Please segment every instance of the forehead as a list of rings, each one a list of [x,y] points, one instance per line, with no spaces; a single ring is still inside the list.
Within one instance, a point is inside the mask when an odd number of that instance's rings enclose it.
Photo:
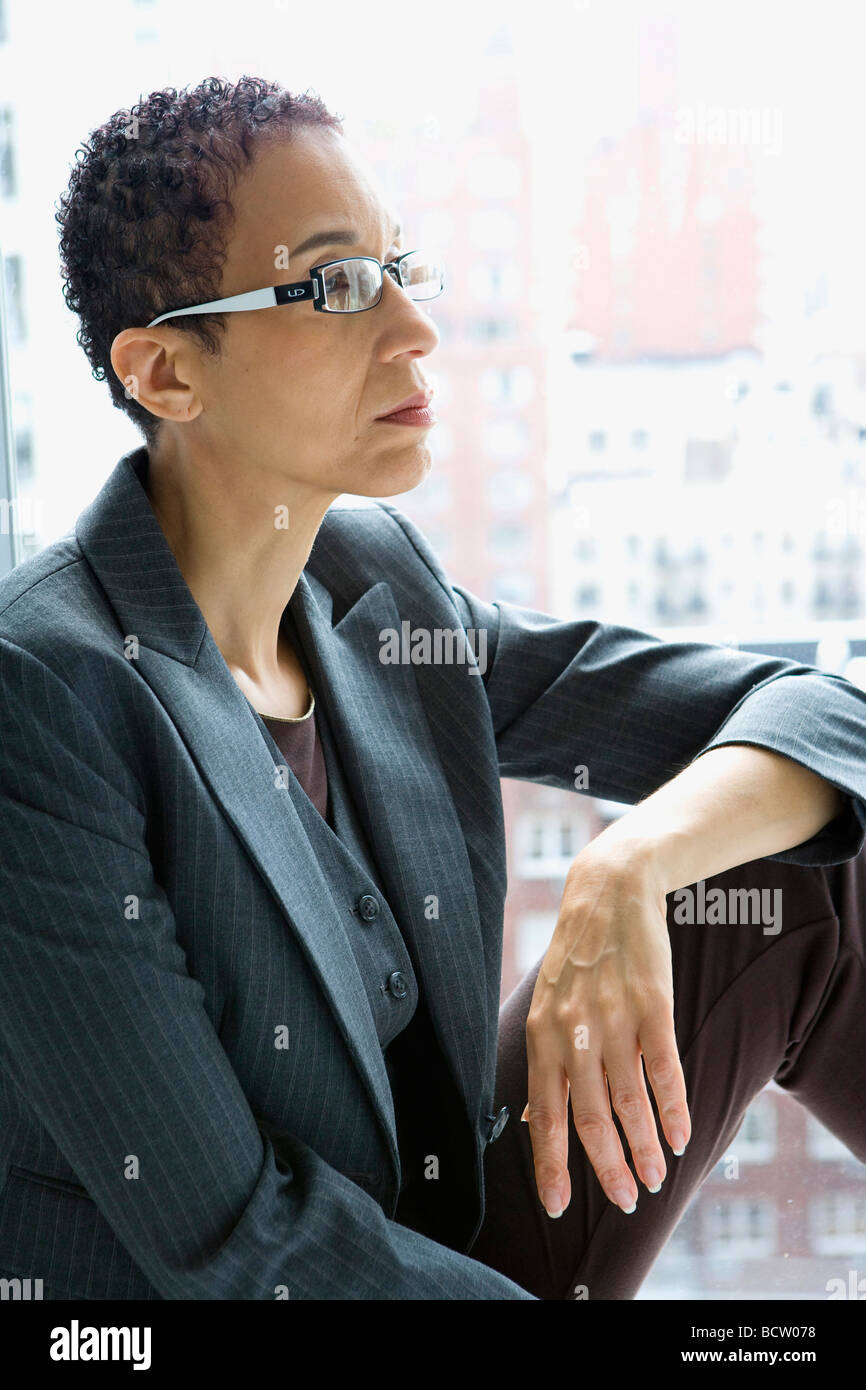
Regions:
[[[252,164],[238,182],[232,199],[235,215],[231,248],[239,254],[251,254],[264,245],[272,249],[278,243],[293,247],[324,227],[337,226],[354,227],[361,238],[372,236],[387,243],[399,219],[364,158],[337,131],[301,128],[287,140],[275,138],[262,143],[257,150]]]

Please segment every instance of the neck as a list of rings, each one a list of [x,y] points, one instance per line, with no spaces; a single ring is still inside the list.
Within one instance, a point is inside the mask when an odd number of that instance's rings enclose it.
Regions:
[[[278,676],[283,645],[280,630],[281,618],[306,564],[317,533],[329,505],[338,496],[298,482],[278,470],[228,459],[198,459],[176,445],[148,450],[149,465],[144,489],[186,582],[227,664],[256,684],[265,684]]]

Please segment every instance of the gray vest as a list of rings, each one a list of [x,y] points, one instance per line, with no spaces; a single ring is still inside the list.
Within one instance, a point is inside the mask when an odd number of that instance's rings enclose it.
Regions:
[[[377,866],[344,775],[341,758],[296,625],[288,608],[283,620],[316,699],[315,717],[327,772],[329,821],[325,822],[306,795],[300,798],[299,814],[326,876],[349,884],[348,902],[353,924],[347,933],[366,992],[392,1089],[402,1172],[400,1195],[394,1219],[462,1252],[476,1223],[477,1213],[466,1202],[466,1174],[475,1171],[474,1147],[458,1092],[419,989],[414,961],[391,910]],[[372,1141],[365,1170],[349,1175],[379,1201],[383,1190],[383,1175],[375,1171],[377,1159]],[[260,720],[266,738],[271,736]]]

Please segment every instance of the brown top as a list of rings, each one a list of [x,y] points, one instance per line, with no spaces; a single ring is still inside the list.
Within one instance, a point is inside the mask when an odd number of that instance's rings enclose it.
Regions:
[[[292,719],[288,719],[262,714],[260,716],[298,781],[323,819],[328,820],[328,792],[326,767],[314,713],[315,698],[311,690],[309,709],[305,715]]]

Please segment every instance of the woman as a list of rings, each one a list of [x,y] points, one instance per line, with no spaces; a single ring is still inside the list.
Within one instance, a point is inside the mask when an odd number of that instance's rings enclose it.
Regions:
[[[1,1266],[4,1276],[40,1278],[49,1298],[630,1298],[756,1092],[774,1075],[866,1160],[866,1126],[857,1108],[863,1051],[862,899],[866,697],[847,681],[792,663],[489,603],[450,583],[424,537],[398,509],[374,500],[412,490],[430,469],[425,359],[439,341],[425,304],[443,285],[435,255],[413,245],[323,104],[250,78],[157,94],[111,118],[81,151],[59,212],[66,293],[94,370],[145,433],[68,534],[0,582],[0,663],[5,703],[0,779],[6,850],[0,870]],[[498,1015],[505,866],[500,774],[639,804],[574,859],[550,948]],[[672,893],[695,883],[783,894],[782,930],[751,919],[720,931],[677,923]]]

